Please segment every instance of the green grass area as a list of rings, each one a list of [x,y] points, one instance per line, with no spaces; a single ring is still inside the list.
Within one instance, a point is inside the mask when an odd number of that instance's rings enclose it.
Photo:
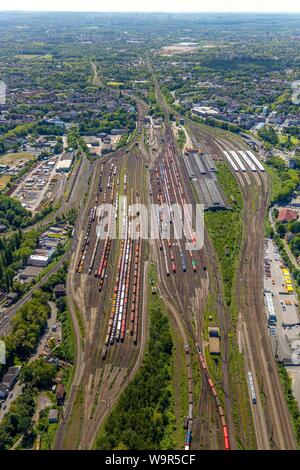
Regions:
[[[0,191],[4,190],[7,186],[7,185],[10,181],[11,180],[11,176],[7,175],[1,175],[0,178]]]
[[[240,214],[234,211],[221,211],[215,212],[207,211],[205,214],[205,221],[209,234],[214,246],[219,262],[223,279],[225,300],[227,305],[230,305],[232,292],[233,282],[236,267],[239,254],[242,236],[242,224]]]
[[[166,313],[164,304],[158,295],[151,295],[148,305],[150,324],[148,347],[143,364],[133,380],[122,394],[118,402],[100,432],[96,441],[96,448],[105,450],[112,449],[128,449],[132,450],[139,449],[173,449],[176,445],[174,441],[175,423],[172,402],[172,356],[173,344],[169,322]],[[154,276],[153,267],[149,270],[149,279]]]
[[[62,328],[62,339],[61,344],[57,347],[52,350],[54,354],[61,359],[70,363],[74,363],[75,353],[75,344],[76,344],[74,328],[69,309],[66,303],[66,307],[62,311],[58,311],[57,319],[61,322]]]
[[[49,391],[46,393],[50,400],[49,406],[41,410],[39,414],[39,418],[35,427],[35,432],[37,436],[37,439],[40,439],[40,450],[52,450],[54,445],[56,434],[58,427],[58,423],[49,423],[48,418],[49,410],[53,408],[57,408],[55,394]],[[38,443],[36,441],[35,445]]]
[[[177,141],[178,145],[181,150],[183,149],[186,142],[186,135],[183,129],[179,129],[178,132]]]
[[[39,55],[41,54],[19,54],[14,57],[21,60],[31,61],[29,60],[37,60],[48,61],[52,61],[53,57],[51,54]]]
[[[265,167],[271,182],[271,196],[270,200],[275,202],[277,198],[281,191],[281,183],[280,178],[276,170],[270,166],[266,165]]]
[[[48,423],[48,425],[46,429],[42,434],[41,439],[41,450],[52,450],[54,445],[56,434],[58,428],[58,424],[56,423]],[[46,418],[47,420],[48,422],[48,418]]]
[[[119,87],[125,84],[122,82],[114,81],[110,81],[106,83],[107,86],[116,87],[118,88]]]
[[[218,179],[221,187],[233,210],[209,211],[205,212],[205,221],[207,229],[217,255],[221,270],[223,280],[225,301],[227,305],[230,305],[232,292],[233,280],[239,254],[242,235],[242,224],[240,214],[242,207],[242,196],[237,183],[234,177],[228,168],[224,163],[218,163]]]
[[[27,152],[17,152],[13,153],[8,153],[0,156],[0,165],[7,165],[12,166],[20,164],[22,161],[22,163],[37,159],[31,153]]]
[[[228,167],[223,163],[218,163],[218,178],[220,185],[232,208],[232,211],[221,211],[213,212],[209,211],[205,213],[205,222],[217,256],[223,283],[223,294],[231,321],[228,337],[229,361],[230,387],[232,398],[231,402],[237,443],[239,448],[255,448],[256,444],[246,379],[243,355],[239,351],[237,341],[237,328],[238,316],[237,301],[234,289],[237,274],[240,250],[243,238],[243,230],[241,214],[243,207],[242,195],[237,182]],[[221,363],[215,363],[206,350],[206,358],[209,369],[213,376],[221,398],[223,400]],[[214,324],[218,324],[214,298],[210,295],[205,310],[204,327],[207,331],[208,317],[210,315]],[[207,334],[204,330],[204,338],[207,338]]]
[[[75,312],[79,327],[80,333],[82,338],[84,338],[85,334],[84,322],[81,311],[78,306],[79,305],[75,304],[74,307]]]
[[[188,406],[188,381],[185,357],[184,346],[176,328],[171,321],[171,331],[174,344],[172,354],[172,402],[176,424],[176,429],[174,433],[174,438],[176,442],[176,448],[180,449],[183,448],[185,436],[185,432],[183,426],[184,418],[187,414]]]
[[[226,164],[221,162],[217,162],[216,165],[218,173],[217,172],[219,182],[225,195],[230,203],[234,209],[240,210],[243,206],[242,195],[238,185],[229,168]]]
[[[67,423],[64,441],[63,448],[68,449],[78,449],[80,441],[82,427],[84,416],[84,392],[82,384],[78,389],[76,395],[72,409],[71,415]]]

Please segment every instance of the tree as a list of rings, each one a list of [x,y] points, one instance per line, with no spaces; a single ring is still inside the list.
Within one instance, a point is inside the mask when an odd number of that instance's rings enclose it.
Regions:
[[[284,224],[280,223],[276,225],[277,232],[281,238],[283,238],[286,232],[286,228]]]
[[[56,366],[52,364],[47,363],[44,359],[38,359],[26,365],[21,371],[20,378],[23,383],[31,383],[32,387],[37,388],[40,390],[46,390],[50,388],[53,383],[57,370]]]

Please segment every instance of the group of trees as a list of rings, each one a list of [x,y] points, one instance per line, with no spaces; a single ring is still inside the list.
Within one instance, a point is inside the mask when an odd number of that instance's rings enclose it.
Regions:
[[[72,324],[70,314],[68,309],[67,298],[64,296],[59,298],[55,301],[58,311],[57,319],[61,322],[62,328],[62,339],[61,344],[53,349],[53,353],[60,359],[68,362],[73,364],[75,351],[74,350],[74,339],[72,333]],[[42,286],[43,291],[51,295],[54,301],[54,287],[58,284],[65,284],[68,268],[68,266],[66,262],[59,271],[51,276],[46,283]]]
[[[26,233],[19,231],[6,238],[0,238],[0,287],[6,291],[9,292],[13,286],[13,279],[21,265],[25,264],[28,257],[34,250],[36,247],[38,235],[36,231],[32,231]]]
[[[20,436],[26,434],[26,440],[31,439],[32,419],[35,409],[35,398],[31,387],[26,387],[23,391],[22,395],[17,398],[11,405],[9,412],[5,416],[0,424],[0,450],[9,450]]]
[[[31,447],[36,436],[33,426],[32,418],[36,408],[35,398],[40,391],[47,390],[51,388],[54,379],[57,372],[57,366],[48,363],[43,359],[38,359],[22,367],[20,375],[20,380],[24,387],[22,393],[11,405],[10,409],[0,424],[0,450],[9,450],[18,439],[23,436],[22,443],[22,448]]]
[[[276,170],[276,178],[278,178],[280,182],[280,187],[273,198],[273,202],[287,202],[288,200],[299,184],[299,171],[294,169],[289,169],[281,158],[277,157],[271,157],[266,160],[266,164],[273,169]]]
[[[21,383],[28,384],[30,383],[31,386],[39,391],[50,389],[51,387],[57,371],[57,366],[53,364],[46,362],[43,358],[39,358],[29,363],[22,368],[20,374],[20,379]]]
[[[32,420],[35,409],[35,399],[39,392],[50,389],[58,370],[56,365],[47,363],[44,359],[40,358],[26,364],[26,362],[37,347],[45,328],[50,311],[48,300],[54,297],[54,287],[58,284],[66,282],[67,263],[59,271],[51,276],[41,289],[34,292],[32,299],[19,309],[12,321],[12,332],[4,338],[6,346],[6,365],[0,366],[0,378],[11,364],[23,364],[20,374],[20,382],[23,386],[22,394],[12,403],[10,409],[0,424],[0,450],[10,449],[17,440],[22,437],[22,448],[32,447],[36,434]],[[59,317],[67,312],[66,301],[64,297],[56,300],[59,313]]]
[[[81,134],[92,135],[101,133],[105,133],[109,134],[112,129],[121,128],[126,128],[130,131],[134,131],[136,124],[136,112],[129,112],[123,108],[118,108],[116,111],[102,114],[97,118],[82,115],[80,119],[79,128]]]
[[[168,319],[164,314],[162,304],[156,303],[150,310],[151,319],[149,347],[145,357],[144,363],[136,376],[126,389],[107,421],[102,435],[97,441],[97,449],[128,449],[132,450],[141,449],[159,449],[163,447],[162,443],[167,428],[170,423],[170,408],[171,398],[170,385],[171,375],[170,368],[173,346]]]
[[[14,317],[11,322],[12,326],[11,332],[7,336],[3,337],[6,345],[6,366],[2,365],[0,369],[0,376],[5,371],[7,367],[15,363],[26,361],[35,350],[46,325],[50,310],[46,297],[41,290],[37,290],[32,294],[32,298],[20,308]]]
[[[0,194],[0,224],[4,224],[8,229],[17,229],[26,227],[30,223],[31,219],[31,214],[27,209],[23,208],[20,202],[8,196]]]
[[[293,221],[295,222],[283,223],[276,223],[276,231],[278,235],[282,238],[284,237],[287,232],[290,232],[295,236],[291,239],[290,244],[291,250],[295,257],[298,257],[300,254],[300,221]]]
[[[270,144],[274,145],[278,144],[279,140],[276,132],[274,128],[270,126],[264,126],[264,127],[258,130],[258,134],[261,139],[266,142]]]

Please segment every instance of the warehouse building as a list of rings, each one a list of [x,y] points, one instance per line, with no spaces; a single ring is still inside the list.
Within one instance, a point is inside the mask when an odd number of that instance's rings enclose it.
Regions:
[[[49,263],[51,259],[51,256],[47,255],[39,255],[33,254],[32,256],[31,254],[28,260],[28,264],[32,266],[41,267],[46,267]]]
[[[62,160],[60,161],[59,161],[56,168],[56,172],[61,173],[68,173],[70,170],[72,166],[72,160]]]
[[[13,387],[16,381],[19,374],[19,372],[21,368],[20,366],[12,366],[8,368],[7,373],[3,376],[2,383],[2,389],[4,386],[7,390],[11,390]]]
[[[88,146],[97,147],[99,146],[99,139],[95,138],[97,137],[90,136],[86,136],[85,138],[84,136],[84,140]]]
[[[74,159],[74,153],[73,151],[70,151],[63,153],[56,167],[56,172],[61,173],[68,173],[71,169]]]
[[[22,270],[21,270],[19,274],[19,278],[24,281],[28,281],[29,282],[35,278],[39,275],[42,269],[41,267],[31,266],[27,266]]]

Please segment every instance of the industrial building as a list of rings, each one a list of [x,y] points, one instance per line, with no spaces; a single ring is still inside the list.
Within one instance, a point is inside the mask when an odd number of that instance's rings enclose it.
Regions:
[[[193,184],[199,200],[199,202],[203,204],[205,210],[228,209],[225,201],[225,197],[222,192],[218,184],[216,173],[218,172],[214,161],[211,155],[204,153],[203,154],[196,150],[191,149],[182,156],[190,179]]]
[[[0,385],[1,389],[1,393],[3,396],[4,399],[5,397],[5,389],[8,391],[12,389],[16,381],[19,374],[19,372],[21,368],[20,366],[13,366],[8,368],[7,372],[3,377],[2,382]]]
[[[219,110],[211,107],[205,106],[194,106],[192,109],[193,114],[195,114],[202,117],[208,117],[215,116],[219,114]]]
[[[68,173],[70,170],[72,166],[72,160],[61,160],[63,161],[59,161],[56,168],[56,172],[61,173]]]
[[[70,151],[63,153],[56,167],[56,172],[61,173],[68,173],[71,169],[74,159],[74,153],[73,151]]]
[[[23,280],[28,282],[32,280],[39,275],[42,269],[41,267],[31,266],[26,266],[19,274],[19,279]]]
[[[32,254],[34,255],[30,255],[28,259],[28,264],[32,266],[41,267],[46,267],[49,263],[51,259],[51,256],[47,255],[42,255]]]
[[[99,139],[93,136],[88,136],[84,137],[84,140],[88,146],[97,147],[99,146]]]

